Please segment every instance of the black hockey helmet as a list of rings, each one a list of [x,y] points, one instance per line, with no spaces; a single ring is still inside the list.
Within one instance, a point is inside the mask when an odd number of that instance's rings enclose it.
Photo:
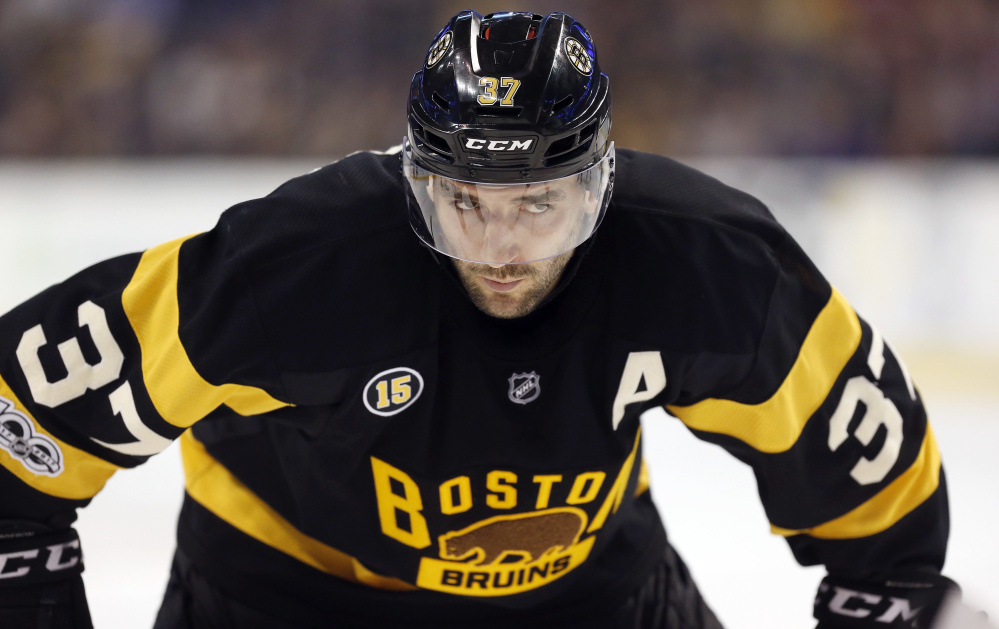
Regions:
[[[587,239],[597,227],[609,201],[613,178],[613,144],[609,141],[610,117],[609,78],[600,72],[593,43],[586,29],[567,14],[555,12],[547,16],[518,12],[491,13],[485,17],[467,9],[453,17],[431,44],[422,69],[413,76],[408,105],[408,133],[404,143],[404,169],[411,187],[410,214],[414,229],[424,242],[446,255],[471,261],[502,264],[529,262],[565,253]],[[535,203],[519,228],[528,230],[536,245],[516,256],[483,253],[477,245],[461,244],[447,223],[454,213],[464,214],[459,222],[465,238],[477,230],[482,241],[488,221],[479,202],[493,193],[507,191],[507,198],[525,198],[538,202],[541,183],[546,185],[547,201],[568,198],[568,203],[586,199],[586,207],[560,219],[561,229],[553,229],[553,213],[538,210],[558,208],[556,203]],[[561,181],[571,178],[581,188],[579,197]]]

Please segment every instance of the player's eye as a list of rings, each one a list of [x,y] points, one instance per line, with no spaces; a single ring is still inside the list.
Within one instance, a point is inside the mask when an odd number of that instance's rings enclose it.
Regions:
[[[464,191],[461,192],[463,193],[454,195],[453,201],[455,208],[461,211],[472,211],[478,209],[478,202]]]
[[[545,212],[553,208],[553,205],[549,203],[528,203],[525,208],[529,213],[536,214],[540,214]]]

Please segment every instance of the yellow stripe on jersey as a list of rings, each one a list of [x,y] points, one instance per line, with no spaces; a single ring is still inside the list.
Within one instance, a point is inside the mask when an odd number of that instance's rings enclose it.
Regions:
[[[693,429],[732,436],[761,452],[770,453],[784,452],[793,446],[798,439],[807,421],[825,400],[844,367],[857,350],[861,339],[861,329],[858,317],[842,295],[833,287],[831,297],[815,320],[787,377],[773,396],[760,404],[745,404],[723,399],[707,399],[689,406],[666,406],[667,410]]]
[[[253,415],[273,410],[288,404],[275,399],[261,389],[249,386],[232,384],[213,385],[204,380],[193,366],[179,338],[179,306],[177,292],[179,251],[187,236],[155,247],[144,252],[132,278],[122,295],[122,305],[137,337],[141,349],[143,378],[154,406],[166,421],[179,427],[189,427],[223,403],[242,415]]]
[[[381,589],[396,590],[414,590],[414,586],[397,579],[376,574],[367,569],[356,559],[301,532],[251,491],[208,453],[204,447],[187,431],[180,437],[187,493],[201,505],[237,529],[259,541],[319,570],[338,577]]]
[[[631,471],[634,465],[641,441],[641,429],[640,425],[635,437],[633,448],[623,464],[601,507],[594,516],[587,530],[588,533],[594,532],[603,526],[610,513],[616,513],[621,504],[625,494],[625,490],[631,475]],[[642,482],[640,470],[639,482],[636,488],[636,496],[641,488]]]
[[[935,492],[939,484],[941,461],[935,438],[929,424],[918,456],[910,468],[870,499],[846,514],[816,527],[798,530],[786,529],[771,525],[772,532],[785,537],[800,534],[823,539],[849,539],[870,536],[886,530],[920,505]]]
[[[648,490],[650,485],[648,465],[643,457],[641,463],[634,496],[640,496]]]
[[[41,426],[27,410],[4,380],[0,376],[0,396],[4,401],[0,410],[6,414],[18,414],[30,421],[35,435],[42,435],[53,441],[61,452],[60,470],[65,470],[53,475],[37,474],[26,467],[23,463],[4,448],[0,448],[0,464],[15,476],[34,489],[43,493],[60,498],[79,500],[89,499],[96,495],[115,472],[121,468],[59,440]],[[6,407],[8,401],[14,408]]]

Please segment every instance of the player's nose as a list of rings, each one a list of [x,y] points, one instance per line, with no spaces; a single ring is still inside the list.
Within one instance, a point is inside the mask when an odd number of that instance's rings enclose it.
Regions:
[[[494,268],[498,268],[516,261],[520,253],[520,248],[512,225],[505,221],[499,220],[491,220],[486,225],[481,256],[485,263]]]

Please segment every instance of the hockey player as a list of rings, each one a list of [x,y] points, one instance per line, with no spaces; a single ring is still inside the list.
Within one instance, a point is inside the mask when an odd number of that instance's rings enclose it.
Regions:
[[[699,436],[753,466],[773,532],[785,537],[799,563],[828,568],[814,607],[821,628],[927,627],[952,582],[941,574],[948,529],[946,490],[938,450],[918,393],[903,364],[876,328],[859,317],[758,200],[666,158],[617,149],[610,140],[610,88],[587,30],[565,14],[463,12],[437,34],[409,91],[407,138],[399,151],[357,153],[225,212],[214,229],[96,265],[37,296],[0,318],[0,626],[7,628],[89,628],[75,515],[118,469],[135,467],[180,437],[186,478],[175,562],[156,628],[427,627],[715,628],[720,626],[669,544],[647,488],[639,415],[662,406]]]

